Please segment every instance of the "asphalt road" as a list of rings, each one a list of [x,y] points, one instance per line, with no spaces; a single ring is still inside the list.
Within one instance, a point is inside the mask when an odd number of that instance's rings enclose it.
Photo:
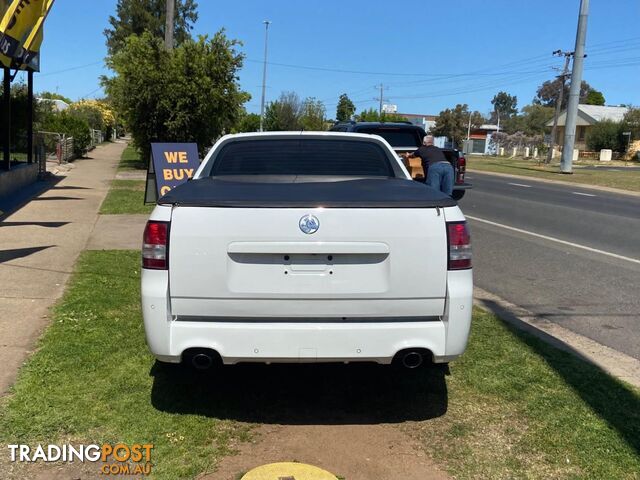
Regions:
[[[476,285],[555,323],[636,358],[640,359],[640,197],[610,193],[593,189],[488,175],[469,171],[468,178],[474,187],[459,203],[469,220],[474,250],[474,272]]]

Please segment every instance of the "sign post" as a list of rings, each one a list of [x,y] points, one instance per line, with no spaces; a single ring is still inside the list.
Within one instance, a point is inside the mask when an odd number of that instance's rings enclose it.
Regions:
[[[192,177],[199,166],[199,158],[197,144],[193,143],[152,143],[151,146],[152,157],[147,174],[147,179],[145,191],[145,203],[154,203],[161,197],[177,186],[186,182]]]

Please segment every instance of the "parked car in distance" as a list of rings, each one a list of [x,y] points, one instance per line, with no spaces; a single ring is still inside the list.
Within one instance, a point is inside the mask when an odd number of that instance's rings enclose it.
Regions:
[[[470,329],[472,302],[472,273],[470,237],[463,214],[452,198],[412,180],[388,142],[374,135],[325,132],[272,132],[230,135],[221,138],[207,155],[192,179],[160,198],[145,228],[142,252],[141,299],[147,342],[152,353],[162,362],[191,362],[196,368],[205,368],[217,361],[228,365],[243,362],[396,362],[412,369],[425,362],[447,363],[464,353]]]
[[[426,132],[420,127],[407,122],[338,122],[330,129],[331,131],[373,134],[383,137],[393,148],[400,157],[405,153],[414,151],[421,145]],[[465,181],[466,167],[466,159],[460,150],[448,148],[441,149],[454,168],[455,179],[452,197],[456,200],[462,199],[466,190],[473,187]],[[426,176],[419,158],[401,159],[414,180],[424,182]]]

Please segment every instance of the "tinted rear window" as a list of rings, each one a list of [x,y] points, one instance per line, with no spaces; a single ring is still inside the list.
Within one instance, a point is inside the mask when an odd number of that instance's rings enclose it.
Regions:
[[[374,134],[382,137],[393,147],[418,147],[421,145],[422,139],[416,130],[410,129],[372,127],[370,128],[361,128],[357,129],[358,133]]]
[[[210,176],[239,175],[295,175],[377,177],[394,177],[392,167],[384,149],[378,145],[363,141],[348,141],[336,139],[265,139],[231,142],[224,146],[217,156],[210,172]]]

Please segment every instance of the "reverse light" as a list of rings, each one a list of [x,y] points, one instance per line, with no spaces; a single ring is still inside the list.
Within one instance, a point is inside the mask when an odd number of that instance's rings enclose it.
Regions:
[[[142,264],[143,268],[164,270],[168,268],[167,260],[169,232],[169,222],[155,221],[148,221],[145,228],[143,236],[142,257]]]
[[[447,228],[448,250],[449,254],[448,265],[448,270],[458,270],[469,269],[473,266],[471,262],[472,256],[472,252],[470,235],[467,226],[466,222],[447,222]]]

